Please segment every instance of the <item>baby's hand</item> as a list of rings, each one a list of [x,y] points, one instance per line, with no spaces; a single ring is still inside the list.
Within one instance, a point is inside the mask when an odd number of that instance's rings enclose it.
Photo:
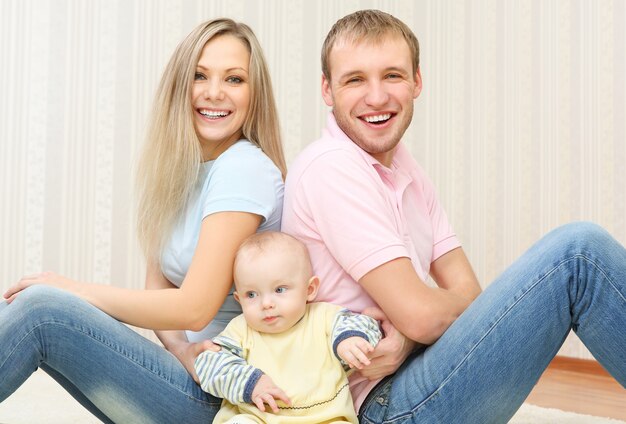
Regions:
[[[341,359],[347,363],[352,368],[362,369],[365,366],[369,365],[370,361],[367,355],[375,349],[368,341],[361,337],[355,336],[341,341],[337,347],[337,353]]]
[[[251,398],[252,400],[259,410],[265,412],[265,404],[268,404],[274,413],[280,412],[276,402],[276,400],[282,400],[286,405],[291,406],[291,401],[283,391],[283,390],[276,386],[271,379],[264,373],[257,382],[253,390]]]

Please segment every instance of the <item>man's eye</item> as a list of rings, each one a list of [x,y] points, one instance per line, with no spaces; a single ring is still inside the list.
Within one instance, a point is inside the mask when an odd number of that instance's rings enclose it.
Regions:
[[[257,295],[257,293],[253,292],[247,292],[246,295],[247,298],[252,299],[256,297]]]
[[[288,290],[287,289],[286,287],[279,287],[277,288],[276,288],[275,292],[281,294],[279,293],[284,293]]]

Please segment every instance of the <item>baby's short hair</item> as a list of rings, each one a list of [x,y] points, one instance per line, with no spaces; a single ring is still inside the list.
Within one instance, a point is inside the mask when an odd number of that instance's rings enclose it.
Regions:
[[[287,255],[294,259],[303,261],[303,266],[307,266],[307,275],[312,275],[310,257],[307,248],[303,243],[292,236],[285,233],[272,231],[266,231],[253,234],[245,239],[237,250],[234,263],[235,272],[240,262],[245,258],[249,259],[263,253],[275,252],[280,250],[282,254]]]

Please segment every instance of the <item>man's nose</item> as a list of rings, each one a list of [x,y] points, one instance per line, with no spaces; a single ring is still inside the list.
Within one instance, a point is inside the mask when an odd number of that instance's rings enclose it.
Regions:
[[[367,93],[365,99],[366,104],[370,106],[377,107],[385,105],[388,101],[388,94],[384,85],[381,81],[375,81],[368,84]]]

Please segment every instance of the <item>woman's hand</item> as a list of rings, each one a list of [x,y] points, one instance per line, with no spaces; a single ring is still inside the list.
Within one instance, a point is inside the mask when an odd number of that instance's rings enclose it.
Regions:
[[[359,370],[362,375],[370,380],[380,379],[397,371],[404,361],[417,345],[417,343],[407,338],[394,327],[384,312],[380,309],[376,307],[370,307],[365,309],[362,313],[380,321],[384,336],[369,355],[370,360],[370,364]]]
[[[18,296],[21,291],[33,285],[42,284],[58,288],[80,295],[80,291],[79,289],[83,284],[79,282],[60,275],[53,272],[46,271],[41,273],[25,276],[15,284],[8,289],[3,295],[3,296],[9,304]]]
[[[194,364],[197,357],[204,351],[209,350],[216,352],[221,350],[220,346],[215,344],[210,340],[205,340],[201,342],[178,341],[175,343],[170,343],[168,350],[180,361],[196,383],[201,384],[195,370]]]

